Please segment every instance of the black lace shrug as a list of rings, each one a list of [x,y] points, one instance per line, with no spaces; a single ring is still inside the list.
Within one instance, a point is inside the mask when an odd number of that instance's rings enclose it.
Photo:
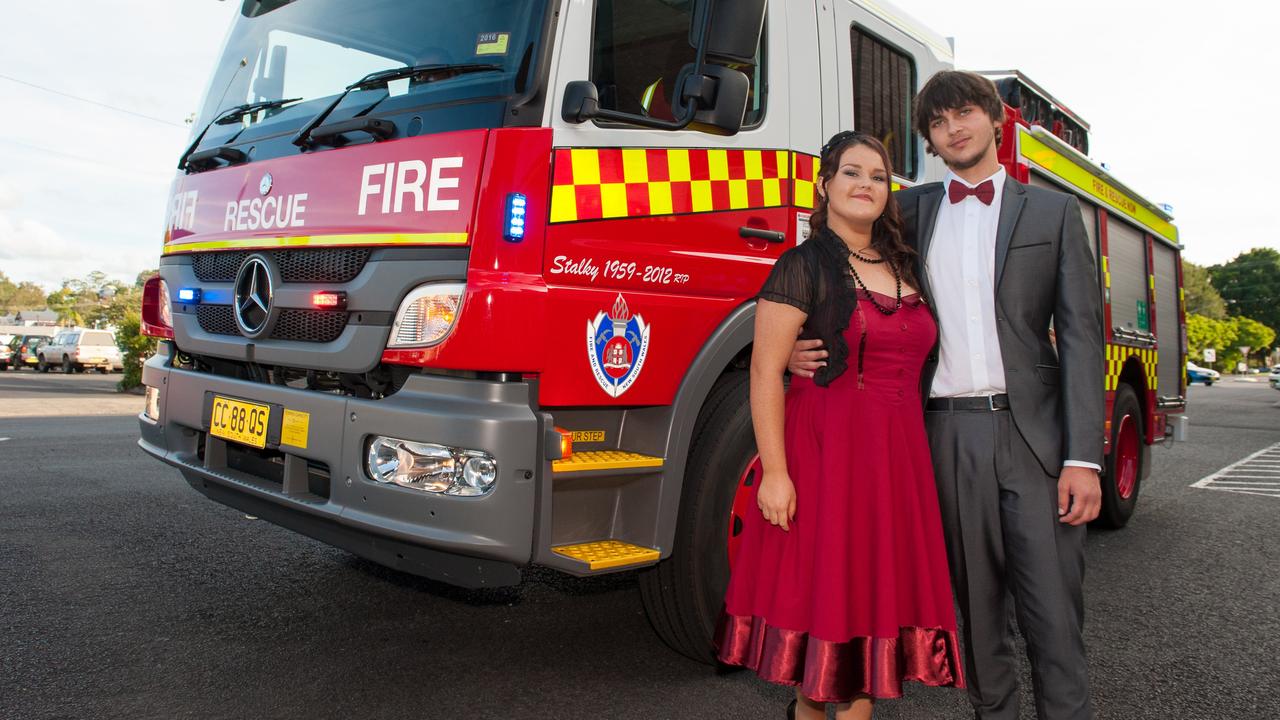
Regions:
[[[801,332],[800,339],[820,339],[829,353],[826,366],[817,370],[814,375],[814,382],[823,388],[846,371],[850,350],[844,336],[856,307],[856,297],[849,268],[849,250],[843,241],[827,228],[813,234],[809,240],[782,253],[756,298],[792,305],[808,315]]]

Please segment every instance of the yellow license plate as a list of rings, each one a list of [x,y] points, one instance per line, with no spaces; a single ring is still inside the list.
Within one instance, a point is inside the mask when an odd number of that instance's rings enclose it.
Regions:
[[[267,431],[270,419],[270,406],[236,400],[214,395],[213,399],[210,420],[210,435],[260,448],[265,448]]]

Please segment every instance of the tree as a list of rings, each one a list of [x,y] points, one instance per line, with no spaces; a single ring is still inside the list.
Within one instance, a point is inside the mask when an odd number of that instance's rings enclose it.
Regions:
[[[1227,308],[1224,300],[1217,290],[1213,287],[1208,269],[1185,260],[1182,263],[1185,298],[1185,308],[1187,313],[1194,313],[1211,319],[1222,320],[1227,319]]]
[[[2,273],[0,273],[0,313],[7,314],[22,310],[41,309],[46,307],[44,290],[38,285],[29,281],[22,281],[16,285]]]
[[[81,298],[70,288],[65,286],[59,290],[49,294],[46,299],[47,307],[57,313],[57,322],[61,325],[80,325],[84,322],[78,308]]]
[[[13,296],[17,291],[18,286],[9,279],[6,274],[0,271],[0,311],[7,314],[9,305]]]
[[[1249,347],[1251,353],[1268,350],[1275,339],[1276,333],[1273,329],[1255,320],[1245,317],[1236,317],[1231,320],[1235,330],[1235,345]]]
[[[142,335],[140,325],[140,308],[131,307],[126,310],[122,319],[118,324],[116,336],[117,345],[121,348],[123,355],[123,375],[117,386],[119,390],[124,391],[141,385],[142,365],[148,357],[155,354],[157,347],[157,340]]]
[[[1203,363],[1203,350],[1210,347],[1218,352],[1218,361],[1225,361],[1227,352],[1239,352],[1234,350],[1236,341],[1236,327],[1232,322],[1210,318],[1199,314],[1187,313],[1187,324],[1188,355],[1192,362]]]
[[[1232,316],[1252,318],[1271,328],[1280,328],[1280,251],[1269,248],[1256,248],[1238,256],[1230,262],[1209,268],[1212,283],[1226,302],[1228,314]]]
[[[41,309],[46,306],[45,299],[45,293],[42,287],[35,283],[30,281],[22,281],[19,285],[12,301],[14,310],[23,309]]]
[[[140,325],[140,312],[143,284],[158,271],[153,269],[144,271],[138,274],[132,287],[119,288],[107,307],[105,318],[108,322],[116,327],[116,340],[123,353],[124,372],[118,386],[123,392],[141,384],[141,376],[142,366],[146,359],[156,353],[158,341],[142,335]]]

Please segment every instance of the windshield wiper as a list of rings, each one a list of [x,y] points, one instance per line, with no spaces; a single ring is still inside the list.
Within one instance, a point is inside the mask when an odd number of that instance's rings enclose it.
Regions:
[[[501,71],[503,66],[495,64],[472,63],[448,64],[435,63],[383,70],[371,73],[345,88],[333,101],[303,126],[291,141],[295,146],[308,147],[314,144],[314,139],[339,135],[346,132],[361,131],[366,132],[382,140],[394,133],[395,125],[389,121],[361,118],[320,126],[325,118],[354,90],[386,85],[395,80],[436,73],[446,74],[450,78],[458,75],[476,72]],[[361,115],[366,114],[385,97],[381,98],[363,111]]]
[[[261,110],[278,107],[303,99],[299,97],[253,102],[235,106],[219,113],[204,127],[194,140],[182,154],[178,162],[178,169],[186,170],[188,166],[188,160],[193,154],[209,130],[214,124],[231,124],[239,121],[247,114]],[[209,157],[224,157],[230,160],[236,160],[231,153],[221,152]]]

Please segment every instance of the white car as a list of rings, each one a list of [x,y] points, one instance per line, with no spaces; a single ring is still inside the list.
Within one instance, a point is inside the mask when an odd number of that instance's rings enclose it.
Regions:
[[[1269,379],[1270,386],[1274,389],[1280,390],[1280,365],[1277,365],[1270,368]]]
[[[94,368],[103,373],[113,370],[123,370],[123,362],[121,354],[112,332],[105,330],[81,329],[63,330],[57,334],[50,343],[39,349],[37,368],[43,372],[48,372],[51,366],[60,365],[63,371],[67,373],[74,371],[79,372],[89,368]]]

